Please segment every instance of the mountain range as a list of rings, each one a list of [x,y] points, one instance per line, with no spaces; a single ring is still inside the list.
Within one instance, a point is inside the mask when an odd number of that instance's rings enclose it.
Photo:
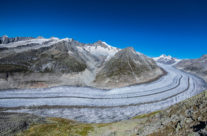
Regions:
[[[81,43],[71,38],[60,39],[54,37],[48,38],[39,37],[35,38],[27,37],[22,37],[10,38],[6,36],[0,37],[0,79],[1,89],[6,88],[14,88],[47,87],[59,85],[91,86],[101,88],[112,88],[121,87],[129,85],[152,81],[162,76],[165,72],[158,66],[154,60],[141,53],[135,51],[132,47],[121,49],[108,45],[106,42],[100,41],[93,43]]]

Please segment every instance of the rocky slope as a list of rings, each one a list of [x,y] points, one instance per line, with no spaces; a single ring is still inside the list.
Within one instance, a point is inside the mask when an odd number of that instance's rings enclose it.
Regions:
[[[45,118],[40,117],[30,114],[9,113],[7,112],[0,112],[0,135],[3,136],[14,136],[15,134],[20,132],[24,130],[30,128],[28,127],[36,123],[46,123]]]
[[[95,83],[99,85],[105,87],[103,86],[121,87],[127,85],[128,85],[128,81],[130,84],[143,83],[152,80],[156,78],[160,75],[162,75],[163,71],[159,68],[153,60],[140,53],[137,52],[131,47],[121,50],[114,55],[110,60],[106,61],[102,68],[100,70],[97,74],[95,81]]]
[[[207,82],[207,55],[203,55],[201,58],[195,59],[187,59],[183,60],[176,64],[176,67],[180,69],[182,69],[188,72],[192,72],[191,73],[199,75],[201,77]]]
[[[34,38],[10,38],[3,36],[5,37],[1,37],[0,50],[0,89],[17,88],[49,87],[60,85],[73,85],[90,86],[101,87],[102,82],[107,82],[109,75],[111,79],[116,79],[123,78],[123,80],[117,80],[108,86],[110,88],[122,86],[150,81],[161,76],[163,73],[153,60],[143,55],[127,49],[122,50],[111,46],[104,42],[100,41],[90,44],[84,44],[69,38],[61,39],[53,37],[48,39],[42,37]],[[144,78],[144,72],[149,74],[149,78]],[[111,63],[113,67],[112,71],[109,70]],[[99,75],[106,75],[106,77],[101,76]],[[127,73],[129,73],[129,77],[127,77]],[[120,70],[126,70],[124,71],[118,71]],[[131,80],[126,80],[132,78]]]
[[[173,57],[169,55],[167,56],[164,54],[162,54],[162,55],[158,57],[154,57],[153,59],[157,62],[170,65],[178,63],[180,60],[181,59],[173,58]]]

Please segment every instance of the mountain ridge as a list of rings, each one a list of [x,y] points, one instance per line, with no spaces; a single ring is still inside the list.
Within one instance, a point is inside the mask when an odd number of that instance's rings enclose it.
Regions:
[[[33,86],[38,86],[38,84],[42,84],[47,87],[59,85],[69,85],[88,86],[103,87],[101,84],[105,85],[102,81],[109,82],[106,80],[114,80],[111,78],[125,78],[126,82],[119,80],[106,87],[108,88],[123,87],[128,85],[150,81],[157,78],[164,74],[164,73],[156,64],[151,58],[147,57],[141,53],[137,52],[132,48],[121,49],[111,46],[105,42],[99,40],[99,41],[92,43],[81,43],[71,38],[67,38],[61,39],[54,37],[48,39],[41,37],[37,37],[39,38],[25,39],[21,40],[4,44],[0,44],[0,77],[3,77],[0,82],[7,88],[11,87],[18,88],[20,85],[28,87]],[[120,68],[126,72],[127,71],[129,75],[122,73],[118,72]],[[104,72],[107,76],[103,78],[97,78]],[[118,62],[113,63],[114,67],[108,68],[114,60]],[[143,74],[138,74],[138,70],[141,73],[149,73],[145,75]],[[53,75],[53,79],[49,79],[48,74],[49,76]],[[110,77],[107,73],[111,73],[113,76]],[[16,81],[21,81],[18,85]],[[40,76],[43,80],[39,81]],[[118,74],[115,77],[114,74],[114,73]],[[25,79],[25,75],[29,75]],[[29,85],[25,83],[25,82],[29,82]],[[150,78],[146,78],[147,75]],[[131,80],[126,80],[131,78]]]
[[[124,84],[125,82],[129,82],[132,84],[136,84],[137,81],[142,82],[149,80],[149,78],[147,77],[155,78],[157,75],[162,74],[162,70],[157,67],[155,62],[150,58],[148,58],[144,55],[140,53],[137,53],[132,47],[128,47],[128,48],[123,49],[116,53],[110,60],[106,61],[100,72],[97,74],[95,82],[97,82],[102,85],[106,86],[109,85],[120,84],[120,83]],[[148,73],[153,71],[157,71],[152,74],[152,72],[150,76]],[[103,80],[103,79],[107,79],[108,80]],[[155,77],[152,76],[156,75],[155,76]]]

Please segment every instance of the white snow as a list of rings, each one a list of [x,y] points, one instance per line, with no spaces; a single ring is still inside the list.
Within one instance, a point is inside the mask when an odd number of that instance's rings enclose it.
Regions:
[[[119,50],[118,48],[114,47],[113,47],[109,45],[105,42],[101,42],[105,45],[107,46],[105,47],[101,46],[97,46],[87,45],[83,47],[83,48],[89,52],[93,55],[97,57],[102,56],[107,57],[106,60],[110,59],[110,58],[116,54]]]
[[[159,62],[160,61],[166,63],[170,61],[176,61],[172,64],[174,65],[180,61],[182,60],[180,59],[178,59],[173,57],[169,55],[168,56],[164,54],[160,55],[162,56],[152,58],[154,59],[154,60]]]

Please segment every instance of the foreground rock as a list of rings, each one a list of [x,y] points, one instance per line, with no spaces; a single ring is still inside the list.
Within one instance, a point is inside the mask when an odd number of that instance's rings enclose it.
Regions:
[[[186,59],[181,61],[177,64],[176,65],[177,68],[182,69],[188,72],[190,72],[197,75],[201,77],[207,82],[207,55],[203,55],[201,58],[195,59]]]
[[[19,132],[24,130],[28,128],[29,128],[30,125],[35,124],[44,123],[45,121],[45,119],[40,117],[29,114],[12,113],[4,112],[0,112],[0,135],[3,136],[12,136]]]

